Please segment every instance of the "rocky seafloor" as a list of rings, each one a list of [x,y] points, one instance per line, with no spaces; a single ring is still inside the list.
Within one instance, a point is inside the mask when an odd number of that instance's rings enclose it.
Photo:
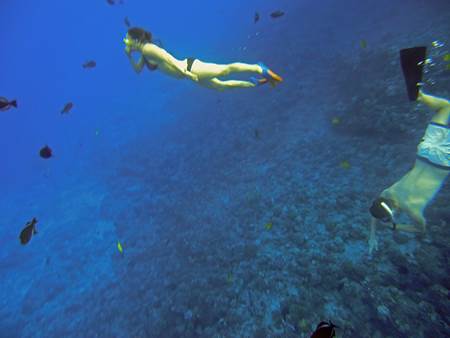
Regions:
[[[414,163],[416,146],[431,116],[425,109],[408,103],[398,62],[398,48],[431,41],[449,31],[448,16],[444,13],[436,18],[440,25],[418,28],[415,35],[379,31],[380,41],[374,48],[356,49],[345,57],[336,52],[321,58],[306,58],[305,48],[297,47],[299,57],[286,66],[286,54],[272,55],[271,63],[286,71],[285,82],[277,88],[251,92],[210,93],[199,99],[195,89],[166,106],[168,112],[184,106],[173,125],[166,126],[159,136],[141,135],[125,147],[97,157],[98,169],[90,179],[74,177],[67,189],[55,189],[54,198],[23,208],[47,218],[48,245],[39,251],[32,248],[13,257],[3,253],[0,269],[4,280],[0,309],[0,337],[308,337],[319,321],[329,318],[339,326],[338,337],[446,337],[450,331],[450,284],[448,227],[450,223],[450,187],[447,181],[426,212],[428,226],[426,235],[414,235],[379,229],[379,250],[369,257],[367,241],[370,217],[367,210],[373,198],[409,170]],[[437,84],[424,89],[450,98],[450,72],[433,70]],[[19,198],[1,206],[6,215]],[[297,44],[292,39],[280,41],[272,36],[273,44]],[[119,239],[125,251],[121,255],[115,247]],[[8,221],[19,222],[18,214],[10,214]],[[13,266],[30,272],[26,275],[13,271]],[[255,53],[264,48],[253,41]],[[338,116],[339,123],[331,123]]]

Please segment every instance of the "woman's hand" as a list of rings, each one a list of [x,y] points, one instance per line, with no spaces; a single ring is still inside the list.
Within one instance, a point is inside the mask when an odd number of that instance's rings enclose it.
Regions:
[[[369,243],[369,255],[371,255],[374,250],[375,252],[378,248],[378,242],[374,235],[369,238],[368,245]]]
[[[185,74],[186,76],[192,80],[192,81],[197,82],[199,81],[198,75],[195,74],[189,71],[186,71]]]
[[[125,47],[125,52],[129,58],[131,55],[131,48],[128,46]]]

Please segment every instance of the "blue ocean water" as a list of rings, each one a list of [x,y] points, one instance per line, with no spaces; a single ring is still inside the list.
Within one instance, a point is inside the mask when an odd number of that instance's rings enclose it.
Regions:
[[[427,45],[430,62],[425,71],[425,92],[450,98],[450,4],[448,0],[366,1],[349,0],[299,1],[279,0],[156,2],[137,0],[55,1],[1,0],[0,29],[2,38],[0,96],[17,100],[18,107],[0,111],[0,144],[3,154],[0,166],[0,337],[309,337],[320,321],[330,320],[338,326],[336,337],[447,337],[450,330],[450,243],[448,239],[450,188],[447,180],[426,209],[427,229],[425,235],[378,229],[378,250],[369,255],[370,202],[382,191],[400,179],[414,165],[416,149],[433,114],[425,107],[408,101],[398,58],[399,49]],[[217,91],[155,72],[134,73],[124,52],[125,18],[133,25],[151,31],[165,49],[181,60],[189,56],[218,64],[263,62],[284,78],[280,85]],[[31,218],[37,217],[37,232],[26,245],[20,245],[19,234]],[[44,160],[38,153],[47,144],[54,156]],[[74,103],[68,114],[60,114],[67,102]],[[285,15],[272,19],[270,12],[281,10]],[[96,61],[94,68],[83,68],[84,62]]]

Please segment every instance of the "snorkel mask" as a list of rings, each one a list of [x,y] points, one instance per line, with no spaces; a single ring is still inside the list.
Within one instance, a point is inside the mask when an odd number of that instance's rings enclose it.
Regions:
[[[129,38],[128,40],[128,34],[124,39],[123,37],[123,41],[125,44],[125,49],[126,53],[131,53],[131,42]]]
[[[387,199],[383,198],[377,198],[377,199],[373,201],[372,205],[370,208],[370,212],[373,217],[382,221],[383,222],[391,222],[393,226],[393,230],[397,229],[396,228],[396,224],[394,220],[394,212],[391,207],[392,202]]]

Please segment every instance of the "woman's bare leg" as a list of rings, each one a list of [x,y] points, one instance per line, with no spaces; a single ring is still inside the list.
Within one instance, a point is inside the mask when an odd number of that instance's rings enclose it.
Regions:
[[[255,84],[251,82],[247,81],[233,80],[225,80],[227,81],[220,80],[216,78],[214,78],[205,83],[200,83],[210,88],[212,88],[221,91],[226,89],[241,88],[248,88],[255,87]]]
[[[259,65],[255,64],[249,64],[237,62],[236,62],[226,65],[225,66],[224,73],[220,76],[225,76],[230,74],[233,73],[241,73],[246,72],[255,73],[260,75],[263,73],[262,69]]]
[[[232,73],[241,73],[245,72],[252,73],[262,74],[262,70],[260,66],[256,64],[254,65],[242,63],[238,62],[224,65],[222,64],[208,63],[197,59],[193,64],[191,70],[194,74],[198,75],[200,79],[205,79],[217,78],[228,75]]]
[[[447,125],[449,120],[450,114],[450,103],[448,100],[423,93],[422,91],[419,91],[418,99],[417,100],[422,103],[426,105],[432,110],[436,112],[432,119],[433,122],[444,125]]]
[[[227,65],[226,64],[225,73],[221,76],[225,76],[233,73],[252,72],[261,75],[273,86],[277,84],[282,81],[282,78],[277,74],[268,68],[268,67],[261,63],[259,64],[247,64],[238,62]]]
[[[265,80],[263,83],[269,82],[273,85],[275,85],[282,81],[281,77],[268,68],[263,64],[250,64],[238,62],[224,65],[220,64],[202,62],[201,60],[195,60],[192,66],[191,71],[198,76],[200,80],[208,80],[214,78],[218,78],[236,73],[252,73],[262,75]],[[255,84],[263,84],[261,83],[255,83],[255,81],[243,81]],[[236,84],[232,84],[233,87],[240,86]],[[248,83],[243,86],[250,86]]]

